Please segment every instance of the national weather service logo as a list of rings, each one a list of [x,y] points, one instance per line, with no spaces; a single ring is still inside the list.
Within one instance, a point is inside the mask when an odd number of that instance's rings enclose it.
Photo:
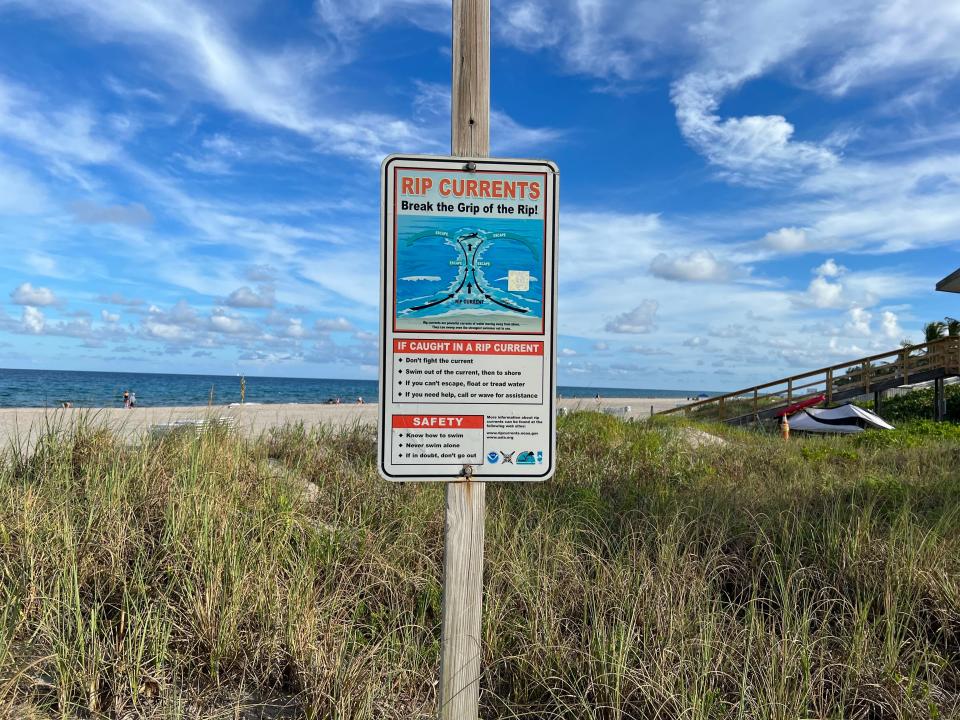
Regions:
[[[522,451],[518,456],[517,455],[516,464],[521,465],[531,465],[536,463],[536,457],[533,451]]]

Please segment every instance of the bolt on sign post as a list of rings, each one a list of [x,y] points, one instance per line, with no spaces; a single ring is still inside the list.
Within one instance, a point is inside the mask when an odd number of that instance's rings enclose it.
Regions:
[[[485,481],[543,481],[552,476],[555,466],[555,336],[558,170],[550,161],[488,158],[489,126],[489,0],[453,0],[452,156],[391,155],[382,165],[382,233],[378,468],[388,481],[434,481],[447,483],[439,699],[439,717],[443,720],[474,720],[478,714],[485,495]]]

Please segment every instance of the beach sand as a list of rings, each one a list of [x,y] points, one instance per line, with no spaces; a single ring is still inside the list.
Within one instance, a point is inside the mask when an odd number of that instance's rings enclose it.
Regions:
[[[5,447],[17,439],[30,445],[32,440],[47,427],[66,429],[85,418],[95,424],[104,425],[129,438],[150,431],[154,426],[184,421],[194,421],[206,418],[232,418],[239,430],[253,437],[272,427],[302,421],[307,428],[319,425],[345,426],[356,423],[376,425],[378,405],[372,403],[363,405],[349,404],[334,405],[322,404],[250,404],[225,406],[137,408],[129,410],[118,408],[73,408],[69,409],[11,408],[0,409],[0,442]],[[631,408],[623,416],[633,418],[649,417],[652,408],[656,413],[688,402],[682,398],[572,398],[559,400],[559,405],[570,410],[601,410],[605,408]]]

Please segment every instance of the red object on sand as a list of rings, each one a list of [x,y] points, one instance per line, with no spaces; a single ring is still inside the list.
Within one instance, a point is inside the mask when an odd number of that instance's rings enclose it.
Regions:
[[[776,412],[774,417],[783,417],[781,416],[792,414],[802,409],[820,404],[825,400],[825,395],[821,394],[821,395],[814,396],[805,400],[788,406]]]

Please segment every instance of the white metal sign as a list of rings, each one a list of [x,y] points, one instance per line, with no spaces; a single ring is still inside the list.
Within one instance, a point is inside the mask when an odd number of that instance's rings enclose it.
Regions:
[[[469,472],[479,480],[545,480],[553,474],[555,465],[555,363],[556,249],[558,170],[552,162],[535,160],[479,159],[393,155],[384,160],[382,183],[381,334],[378,466],[387,480],[450,480]]]

